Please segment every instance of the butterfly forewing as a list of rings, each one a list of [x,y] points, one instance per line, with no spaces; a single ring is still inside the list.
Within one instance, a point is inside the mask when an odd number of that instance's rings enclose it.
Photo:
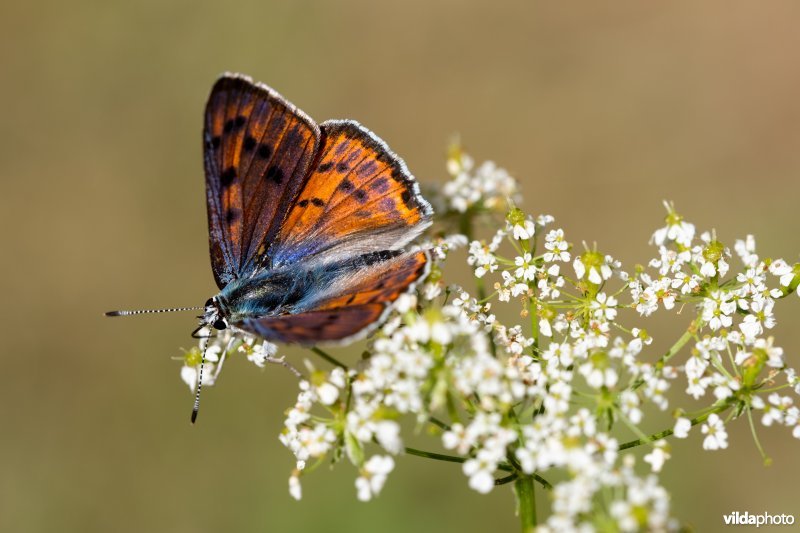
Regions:
[[[432,212],[429,204],[421,197],[416,183],[401,160],[391,152],[385,144],[373,134],[353,121],[330,121],[322,124],[323,141],[316,162],[287,217],[269,254],[274,265],[286,265],[303,258],[325,253],[332,257],[358,254],[379,249],[398,249],[410,241],[429,225]]]
[[[212,266],[218,286],[223,287],[232,280],[249,274],[260,265],[260,258],[279,230],[288,210],[308,175],[308,170],[317,151],[320,135],[319,129],[313,121],[271,89],[240,76],[225,75],[213,87],[207,106],[204,132],[208,217]]]

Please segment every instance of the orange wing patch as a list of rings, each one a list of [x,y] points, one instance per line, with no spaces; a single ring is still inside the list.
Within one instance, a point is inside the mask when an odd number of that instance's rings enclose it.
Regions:
[[[429,205],[419,194],[417,185],[401,160],[391,152],[382,141],[356,123],[345,121],[341,122],[327,122],[322,125],[323,141],[317,161],[278,235],[272,256],[276,264],[285,264],[297,257],[290,252],[301,248],[305,257],[321,252],[354,237],[387,235],[388,242],[373,241],[373,247],[399,248],[429,225],[432,211]]]

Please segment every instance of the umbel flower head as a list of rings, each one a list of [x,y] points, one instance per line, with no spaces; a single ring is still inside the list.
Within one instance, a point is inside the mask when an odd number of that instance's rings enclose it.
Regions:
[[[345,349],[342,362],[321,349],[313,349],[321,359],[306,362],[294,404],[287,409],[280,440],[294,457],[288,486],[292,498],[301,499],[301,479],[322,463],[344,459],[355,467],[354,496],[365,502],[379,495],[392,472],[412,461],[408,455],[457,462],[470,489],[485,494],[509,482],[515,489],[524,521],[536,484],[547,490],[550,510],[542,531],[613,529],[627,531],[675,529],[679,523],[670,516],[669,491],[658,480],[691,431],[702,433],[702,449],[713,451],[728,448],[730,424],[748,423],[757,442],[758,426],[784,428],[800,440],[800,379],[772,334],[779,300],[800,293],[800,265],[759,256],[751,234],[729,246],[712,232],[699,231],[668,203],[665,221],[651,236],[654,256],[632,271],[601,249],[574,246],[552,216],[524,213],[516,180],[492,162],[477,165],[459,147],[452,148],[447,166],[450,179],[442,187],[439,200],[443,219],[429,244],[434,262],[430,277],[415,293],[398,298],[388,319],[369,341],[359,362]],[[214,383],[226,358],[243,355],[257,366],[283,361],[275,345],[227,332],[208,342],[206,386]],[[666,353],[652,351],[645,318],[656,313],[671,313],[685,330]],[[447,265],[462,260],[452,253],[462,247],[474,277],[467,283],[450,281]],[[181,376],[191,389],[196,383],[200,349],[185,353]],[[675,413],[675,421],[661,432],[648,436],[640,427],[651,427],[650,417],[661,410]],[[406,446],[409,434],[430,435],[430,452]],[[648,449],[638,464],[630,450],[638,446]],[[474,234],[475,227],[491,228],[486,235]]]

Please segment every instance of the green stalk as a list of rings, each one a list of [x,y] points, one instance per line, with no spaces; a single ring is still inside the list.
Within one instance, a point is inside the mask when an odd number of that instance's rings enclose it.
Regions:
[[[650,443],[669,436],[673,434],[674,430],[670,428],[657,433],[624,443],[619,446],[619,451],[635,447],[643,444]],[[711,414],[720,413],[731,407],[736,400],[736,397],[731,397],[733,398],[711,409],[702,415],[690,420],[692,427],[705,421]]]
[[[315,346],[310,348],[310,350],[332,365],[337,366],[346,370],[349,368],[346,365],[340,362],[332,356],[326,352]]]
[[[533,533],[537,524],[535,493],[532,476],[522,475],[514,481],[514,488],[517,504],[517,513],[520,519],[521,529],[522,533]]]
[[[695,335],[700,326],[699,325],[701,322],[699,318],[691,324],[687,330],[676,342],[656,363],[656,369],[660,371],[669,359],[670,359],[682,349]],[[644,384],[644,378],[638,378],[632,385],[631,390],[636,390]]]

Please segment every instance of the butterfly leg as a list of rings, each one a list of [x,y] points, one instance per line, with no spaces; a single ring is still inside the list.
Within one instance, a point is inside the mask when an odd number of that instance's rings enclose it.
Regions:
[[[306,379],[301,372],[289,363],[285,361],[285,356],[282,356],[278,358],[270,357],[266,357],[264,360],[265,362],[282,366],[286,368],[300,380]]]
[[[207,326],[205,324],[201,324],[191,333],[191,337],[197,339],[208,338],[206,339],[216,338],[216,334],[203,335],[199,335],[198,332]]]

